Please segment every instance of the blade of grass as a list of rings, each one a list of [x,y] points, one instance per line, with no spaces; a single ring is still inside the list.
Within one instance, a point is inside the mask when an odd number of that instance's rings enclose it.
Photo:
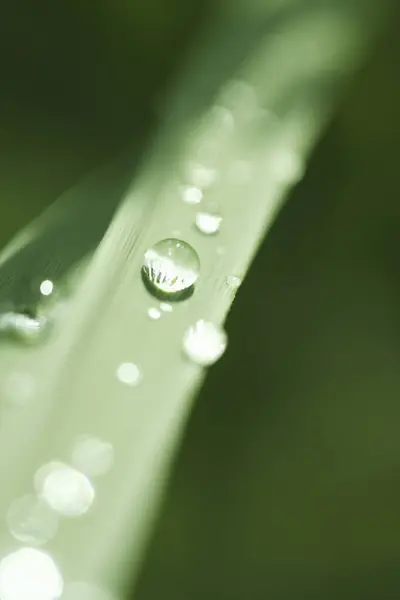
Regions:
[[[204,376],[204,370],[184,358],[181,347],[184,330],[201,317],[222,325],[234,297],[225,279],[228,275],[244,276],[256,249],[291,186],[303,176],[307,156],[322,128],[343,78],[358,61],[371,29],[371,21],[360,12],[368,3],[352,2],[304,3],[295,13],[285,12],[271,34],[267,20],[251,19],[246,23],[247,41],[231,63],[226,58],[234,41],[229,35],[221,46],[223,22],[209,37],[193,66],[171,98],[165,116],[166,125],[154,142],[78,287],[65,320],[48,343],[29,352],[5,346],[0,349],[2,379],[13,368],[34,375],[37,395],[22,411],[4,411],[0,433],[0,470],[5,491],[0,500],[0,510],[3,515],[14,498],[29,492],[35,469],[52,460],[69,461],[72,443],[78,434],[92,434],[113,444],[116,459],[113,471],[96,483],[96,503],[86,516],[76,523],[65,524],[47,548],[61,566],[66,582],[77,580],[91,581],[120,595],[137,575],[171,461],[196,392]],[[143,286],[140,273],[144,251],[157,240],[177,235],[195,247],[201,259],[201,277],[193,297],[175,306],[173,312],[154,322],[147,317],[147,309],[156,303]],[[203,237],[193,226],[196,208],[181,201],[181,185],[193,184],[192,163],[204,165],[216,174],[215,185],[204,191],[203,203],[216,201],[224,218],[219,235]],[[129,360],[138,365],[143,379],[135,390],[124,385],[115,378],[118,365]],[[2,528],[3,552],[14,547],[5,526]],[[232,15],[232,31],[238,31],[244,24]],[[10,460],[16,466],[11,473]]]

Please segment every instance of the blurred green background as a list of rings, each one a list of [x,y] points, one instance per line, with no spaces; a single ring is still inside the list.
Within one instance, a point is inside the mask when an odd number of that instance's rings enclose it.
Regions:
[[[264,243],[238,295],[226,326],[231,340],[228,353],[209,374],[190,421],[137,593],[139,600],[158,598],[238,600],[242,598],[300,600],[308,598],[363,600],[400,598],[400,482],[399,257],[398,142],[400,135],[400,43],[398,11],[346,91],[335,117],[313,156],[305,179],[297,186]],[[157,123],[157,108],[167,83],[177,71],[193,38],[215,8],[215,4],[153,0],[149,3],[105,2],[95,3],[16,3],[7,7],[0,25],[0,51],[3,72],[0,100],[0,244],[91,169],[111,157],[133,139],[143,146]]]

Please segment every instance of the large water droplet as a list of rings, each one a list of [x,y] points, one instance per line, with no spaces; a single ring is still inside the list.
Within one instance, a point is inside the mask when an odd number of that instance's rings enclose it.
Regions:
[[[42,545],[54,537],[58,529],[59,520],[55,512],[40,498],[33,494],[19,498],[13,502],[7,514],[6,519],[9,530],[13,537],[20,541],[34,545]]]
[[[7,337],[26,343],[30,343],[34,344],[42,340],[48,330],[49,320],[42,316],[36,316],[23,312],[10,312],[12,311],[0,314],[0,336]]]
[[[157,243],[145,253],[143,268],[143,272],[145,279],[154,295],[158,296],[166,296],[170,299],[174,298],[179,299],[183,297],[183,293],[187,293],[191,291],[199,276],[200,270],[200,261],[196,252],[190,245],[183,241],[171,238],[163,240]]]
[[[196,215],[195,222],[197,229],[202,233],[208,235],[216,234],[220,230],[220,226],[222,221],[222,217],[216,212],[198,212]]]
[[[211,322],[203,320],[198,320],[196,324],[188,329],[184,335],[183,344],[183,348],[185,353],[189,359],[198,364],[204,366],[209,366],[216,362],[223,354],[227,346],[227,333],[220,327]]]
[[[58,568],[51,557],[46,553],[33,548],[25,547],[7,555],[1,560],[0,567],[0,598],[3,600],[55,600],[61,597],[63,589],[63,580]]]

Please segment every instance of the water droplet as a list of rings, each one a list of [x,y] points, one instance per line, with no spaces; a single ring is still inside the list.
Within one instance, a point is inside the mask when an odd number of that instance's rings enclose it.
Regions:
[[[195,222],[197,229],[202,233],[208,235],[216,234],[220,230],[220,226],[222,221],[222,216],[215,212],[198,212],[196,215]]]
[[[201,202],[203,195],[203,194],[200,188],[193,186],[189,186],[182,189],[182,199],[185,203],[190,204],[197,204]]]
[[[54,283],[50,280],[43,280],[40,285],[40,293],[44,296],[49,296],[53,293],[54,287]]]
[[[217,177],[215,169],[206,166],[199,163],[189,162],[186,169],[187,171],[187,177],[192,184],[196,187],[202,189],[210,187],[216,180]]]
[[[72,454],[72,463],[75,467],[88,476],[98,476],[107,473],[112,467],[114,460],[114,450],[112,444],[90,436],[81,436],[76,442]]]
[[[200,270],[200,263],[199,258],[196,252],[190,245],[183,241],[176,239],[166,239],[157,243],[145,253],[143,268],[143,273],[154,295],[167,295],[172,299],[174,295],[178,298],[182,298],[182,292],[187,293],[191,291],[199,276]]]
[[[95,493],[92,484],[84,474],[69,466],[61,463],[49,463],[40,468],[35,477],[35,483],[42,482],[38,490],[41,496],[54,511],[65,517],[77,517],[87,512],[91,506],[95,497]]]
[[[199,320],[196,324],[188,329],[184,335],[183,344],[183,348],[185,353],[189,359],[198,364],[204,366],[209,366],[216,362],[223,354],[227,346],[227,336],[224,330],[220,327],[211,322],[203,320]]]
[[[140,382],[141,376],[140,370],[136,364],[130,362],[126,362],[120,364],[117,370],[117,378],[123,383],[132,386],[136,386]]]
[[[173,308],[171,304],[165,302],[161,302],[163,303],[160,303],[160,309],[164,312],[172,312],[173,310]]]
[[[0,598],[3,600],[55,600],[61,596],[63,589],[63,580],[59,570],[51,557],[46,553],[33,548],[24,547],[4,557],[0,563]]]
[[[148,316],[153,320],[157,320],[161,317],[161,313],[160,310],[154,307],[152,307],[148,309]]]
[[[269,166],[271,170],[272,177],[279,183],[294,183],[303,177],[305,168],[304,163],[300,155],[292,150],[283,148],[278,151],[278,148],[269,161]]]
[[[237,276],[234,275],[230,275],[226,277],[226,282],[228,286],[232,291],[236,292],[237,290],[240,286],[242,282],[241,278]]]
[[[105,590],[98,587],[90,583],[84,582],[71,582],[65,586],[64,594],[63,595],[62,600],[115,600],[114,596]]]
[[[34,545],[42,545],[54,537],[58,529],[59,520],[55,512],[40,498],[33,494],[18,499],[13,502],[7,514],[6,519],[9,530],[13,537],[22,542]]]
[[[32,315],[21,312],[10,312],[1,313],[0,318],[0,334],[4,336],[13,338],[24,343],[36,343],[42,340],[48,328],[49,322],[45,317],[40,316],[36,317]]]

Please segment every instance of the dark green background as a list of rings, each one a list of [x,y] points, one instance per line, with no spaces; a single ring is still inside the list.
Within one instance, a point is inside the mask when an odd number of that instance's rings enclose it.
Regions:
[[[363,600],[400,598],[400,391],[399,178],[400,98],[398,21],[394,18],[348,89],[331,126],[313,156],[306,177],[294,191],[264,243],[238,295],[227,324],[231,344],[225,358],[212,370],[196,403],[138,591],[139,600],[162,598],[177,600],[305,599],[309,598]],[[16,3],[6,9],[0,27],[2,74],[0,107],[0,242],[3,246],[14,232],[90,169],[116,153],[133,137],[142,145],[156,123],[157,102],[192,37],[212,6],[176,0],[162,5],[153,0],[149,4],[120,2],[77,3]]]

